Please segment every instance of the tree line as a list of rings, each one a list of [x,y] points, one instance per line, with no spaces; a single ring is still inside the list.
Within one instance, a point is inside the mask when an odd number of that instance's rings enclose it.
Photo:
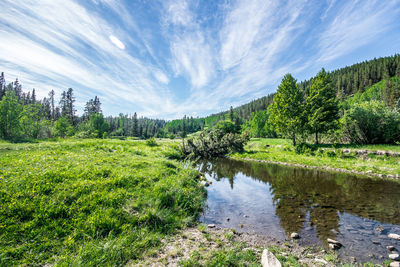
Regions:
[[[128,137],[147,138],[155,136],[160,137],[164,137],[164,128],[167,121],[156,119],[151,119],[137,116],[136,112],[132,115],[120,114],[117,117],[113,116],[104,117],[102,113],[100,98],[96,96],[85,104],[83,115],[79,116],[76,109],[75,102],[74,90],[70,88],[62,92],[58,101],[55,99],[55,91],[51,90],[45,98],[41,99],[37,99],[35,90],[24,92],[21,84],[17,78],[14,82],[6,83],[3,71],[0,76],[0,138],[10,140],[23,140],[30,139],[74,136],[82,138],[97,137],[116,137],[121,138]]]

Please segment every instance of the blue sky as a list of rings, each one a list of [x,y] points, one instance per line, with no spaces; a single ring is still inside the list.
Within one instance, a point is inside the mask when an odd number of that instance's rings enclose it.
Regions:
[[[53,88],[58,95],[69,87],[74,88],[78,109],[81,114],[85,102],[96,95],[100,97],[105,115],[130,114],[136,111],[139,115],[168,119],[178,118],[184,115],[202,116],[228,109],[231,105],[237,106],[275,91],[284,74],[291,73],[300,81],[315,75],[323,67],[330,70],[377,57],[400,53],[400,0],[358,1],[323,0],[297,1],[238,0],[234,1],[133,0],[1,0],[0,5],[0,71],[4,71],[8,82],[18,77],[27,91],[35,87],[39,97],[44,97]]]

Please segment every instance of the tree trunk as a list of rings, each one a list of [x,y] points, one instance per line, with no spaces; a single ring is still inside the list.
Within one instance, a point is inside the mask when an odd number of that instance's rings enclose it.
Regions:
[[[318,145],[319,144],[318,139],[318,132],[316,132],[315,135],[316,143],[314,144]]]
[[[296,146],[296,137],[294,133],[292,137],[293,146]]]

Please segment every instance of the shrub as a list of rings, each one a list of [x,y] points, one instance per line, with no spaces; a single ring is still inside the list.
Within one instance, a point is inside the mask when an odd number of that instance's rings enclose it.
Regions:
[[[356,104],[344,114],[340,121],[341,123],[341,133],[342,141],[347,142],[361,144],[394,144],[400,141],[400,113],[397,112],[385,106],[382,102],[376,101],[370,101]]]
[[[146,141],[146,145],[151,146],[156,146],[158,145],[154,137],[152,137],[147,140]]]
[[[316,150],[318,148],[314,145],[313,145],[305,143],[300,143],[295,146],[295,150],[296,154],[309,154]]]

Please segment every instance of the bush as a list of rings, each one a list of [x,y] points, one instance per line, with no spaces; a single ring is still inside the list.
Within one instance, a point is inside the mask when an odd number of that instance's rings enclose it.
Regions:
[[[376,101],[370,101],[356,104],[344,114],[340,121],[341,125],[341,136],[343,142],[347,142],[361,144],[394,144],[400,141],[400,114],[386,106],[382,102]]]
[[[146,141],[146,145],[151,146],[156,146],[158,145],[154,137],[152,137],[147,140]]]
[[[309,154],[315,151],[318,148],[314,145],[305,143],[300,143],[295,146],[295,153],[298,154]]]

